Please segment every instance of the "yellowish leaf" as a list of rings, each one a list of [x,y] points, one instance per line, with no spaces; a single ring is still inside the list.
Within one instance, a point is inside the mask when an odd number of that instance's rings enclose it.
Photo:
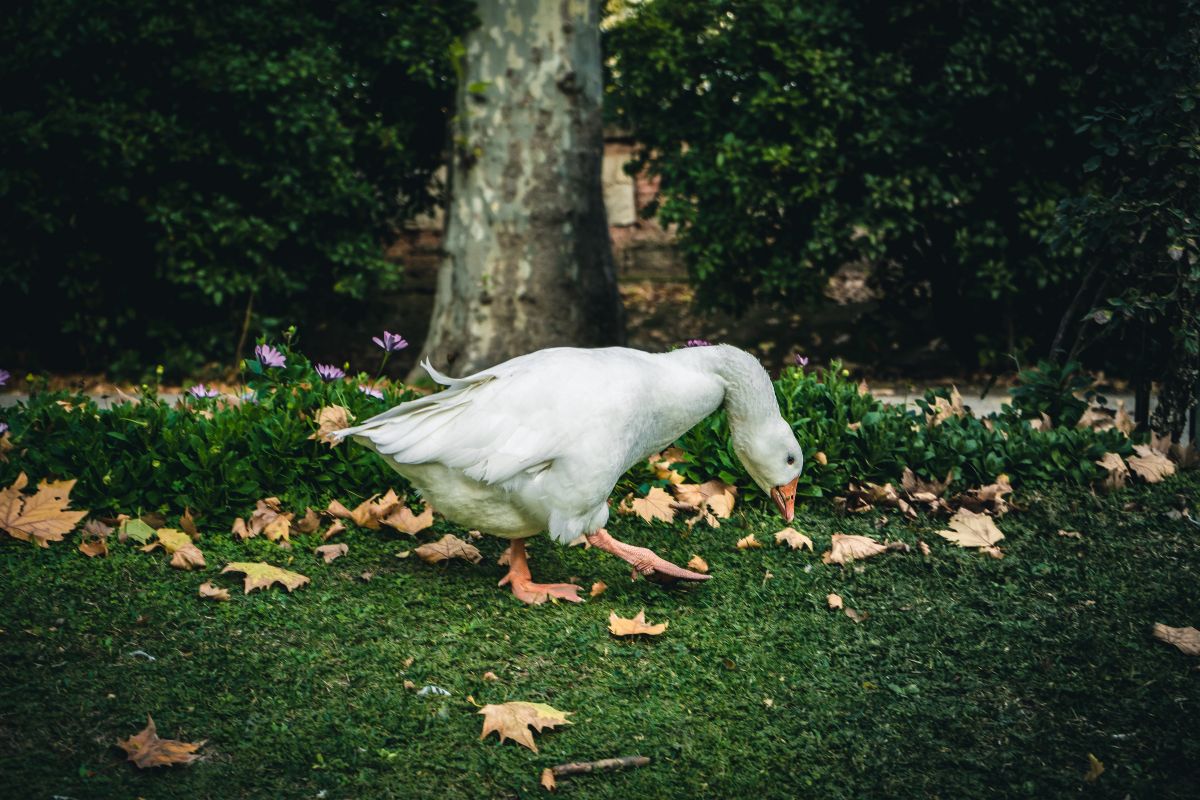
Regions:
[[[499,679],[495,672],[491,671],[486,671],[482,676],[483,680],[491,682],[498,682]]]
[[[326,564],[330,563],[348,552],[348,545],[344,543],[333,544],[318,546],[315,552],[323,558]]]
[[[811,552],[813,549],[813,542],[809,537],[797,531],[790,527],[787,527],[774,534],[776,543],[786,543],[792,550],[806,548]]]
[[[1147,445],[1134,445],[1136,455],[1128,458],[1127,462],[1130,470],[1147,483],[1157,483],[1175,473],[1176,469],[1172,461]]]
[[[835,610],[843,608],[843,599],[837,594],[831,593],[827,595],[827,605],[830,610]]]
[[[1088,753],[1088,761],[1089,765],[1087,770],[1082,779],[1088,783],[1094,783],[1105,771],[1105,766],[1098,758],[1091,753]]]
[[[205,582],[199,586],[198,593],[201,598],[211,599],[220,602],[226,602],[230,600],[230,596],[228,590],[222,587],[218,587],[209,582]]]
[[[75,480],[49,482],[44,480],[39,483],[37,492],[31,496],[22,493],[28,482],[26,474],[21,472],[15,482],[9,487],[0,491],[0,527],[17,539],[36,542],[40,547],[48,547],[50,541],[61,541],[90,512],[68,510],[70,492],[75,484]]]
[[[244,590],[247,594],[254,589],[267,588],[277,582],[281,584],[290,592],[308,583],[309,577],[261,562],[237,562],[227,565],[221,572],[241,572],[245,574],[244,585]]]
[[[79,545],[79,551],[89,557],[93,558],[97,556],[102,556],[107,557],[108,553],[107,543],[106,539],[96,539],[83,542]]]
[[[1002,557],[993,554],[1000,552],[994,546],[1004,538],[1004,534],[999,530],[990,516],[973,512],[966,508],[960,508],[949,522],[950,530],[937,531],[938,535],[964,548],[983,548],[985,552],[994,557]]]
[[[645,497],[633,499],[629,506],[632,511],[647,522],[658,520],[669,523],[674,520],[675,512],[671,496],[664,490],[658,487],[652,487]]]
[[[619,636],[626,636],[642,634],[651,635],[661,635],[667,628],[670,623],[666,622],[651,625],[646,622],[644,609],[631,619],[622,618],[614,612],[610,612],[609,623],[609,628],[612,634]]]
[[[423,560],[430,563],[435,563],[453,558],[460,558],[478,564],[482,558],[480,551],[472,545],[451,534],[446,534],[438,541],[415,548],[414,552]]]
[[[432,525],[434,512],[432,506],[426,503],[424,511],[416,516],[406,505],[399,505],[385,518],[380,522],[403,533],[414,535]]]
[[[709,571],[709,565],[703,558],[698,555],[694,554],[688,562],[687,567],[697,572],[706,573]]]
[[[507,739],[511,739],[534,752],[538,752],[532,733],[562,725],[571,724],[567,717],[573,712],[562,712],[546,704],[515,701],[501,704],[489,704],[480,709],[478,713],[485,716],[480,740],[484,739],[492,732],[498,733],[502,744]]]
[[[1159,640],[1174,646],[1186,655],[1193,656],[1200,656],[1200,630],[1192,626],[1179,628],[1169,626],[1159,623],[1155,623],[1152,629],[1153,636]]]
[[[826,564],[845,564],[853,560],[869,558],[887,551],[888,547],[868,537],[859,535],[833,534],[831,538],[831,549],[823,554],[822,561]]]
[[[760,548],[762,545],[756,538],[754,534],[750,534],[736,541],[736,548],[741,549]]]
[[[157,736],[155,723],[148,714],[148,724],[141,732],[125,740],[119,740],[115,743],[126,751],[129,760],[141,769],[191,763],[200,757],[194,753],[206,742],[189,743],[177,740],[161,739]]]
[[[548,791],[554,791],[556,788],[556,780],[552,769],[548,768],[544,768],[542,771],[539,784]]]
[[[814,455],[813,460],[818,464],[825,467],[828,463],[828,458],[823,451],[817,451]]]
[[[1059,537],[1071,538],[1079,540],[1083,539],[1082,533],[1075,531],[1070,531],[1059,529],[1057,533]]]
[[[191,538],[187,533],[173,529],[161,528],[155,531],[156,541],[141,548],[142,552],[149,552],[161,546],[172,556],[170,564],[176,568],[189,570],[194,567],[203,568],[206,564],[203,554],[193,542]]]
[[[603,593],[608,587],[603,581],[597,581],[592,586],[590,592],[590,596],[595,597]]]
[[[320,408],[316,420],[318,426],[316,431],[307,438],[323,442],[333,447],[341,442],[330,435],[335,431],[344,429],[350,426],[351,415],[348,409],[339,405],[333,405]]]

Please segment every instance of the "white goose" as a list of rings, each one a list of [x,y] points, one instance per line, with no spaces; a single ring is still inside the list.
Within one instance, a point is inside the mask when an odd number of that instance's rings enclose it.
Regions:
[[[397,406],[359,425],[334,433],[340,439],[350,436],[379,453],[445,517],[461,525],[511,540],[510,571],[502,581],[518,599],[534,605],[553,597],[579,602],[579,585],[532,583],[525,552],[525,539],[546,530],[558,543],[569,543],[584,534],[592,545],[624,559],[643,575],[700,581],[711,577],[676,566],[649,550],[615,541],[604,529],[609,513],[608,499],[616,482],[630,467],[665,448],[723,404],[726,409],[735,451],[755,483],[773,498],[786,522],[792,520],[796,485],[803,463],[801,448],[779,410],[769,376],[755,358],[731,345],[689,347],[658,355],[625,348],[586,349],[554,348],[526,354],[462,379],[444,377],[425,360],[423,367],[448,390]]]

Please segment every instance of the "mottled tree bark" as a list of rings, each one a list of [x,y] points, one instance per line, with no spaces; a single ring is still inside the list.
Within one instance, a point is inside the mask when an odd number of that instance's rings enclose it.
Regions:
[[[422,354],[453,375],[467,374],[548,345],[613,345],[623,341],[623,321],[600,182],[602,150],[602,81],[598,0],[479,0],[480,26],[468,36],[453,136],[445,246],[430,331]]]

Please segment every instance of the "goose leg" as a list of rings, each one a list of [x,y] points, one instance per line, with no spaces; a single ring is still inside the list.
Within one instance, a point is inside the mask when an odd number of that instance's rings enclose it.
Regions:
[[[634,569],[634,576],[639,573],[649,578],[661,577],[671,579],[682,579],[696,581],[707,581],[711,576],[691,571],[665,560],[649,549],[630,545],[619,541],[610,536],[605,529],[600,529],[586,538],[591,545],[614,555],[631,564]]]
[[[523,602],[532,605],[542,604],[552,597],[578,603],[583,601],[577,594],[582,587],[572,584],[539,584],[532,582],[530,570],[528,566],[524,539],[513,539],[509,551],[509,573],[499,582],[500,586],[509,585],[514,596]]]

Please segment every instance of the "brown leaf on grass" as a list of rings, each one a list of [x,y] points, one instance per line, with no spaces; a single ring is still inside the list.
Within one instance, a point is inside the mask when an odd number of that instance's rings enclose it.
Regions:
[[[324,559],[324,563],[328,564],[348,552],[348,545],[343,542],[338,544],[334,544],[318,546],[314,551]]]
[[[185,512],[180,518],[179,527],[194,540],[198,539],[200,535],[193,516],[189,508],[185,507]]]
[[[1175,464],[1165,456],[1146,445],[1134,445],[1135,455],[1127,459],[1128,466],[1131,471],[1147,483],[1157,483],[1174,474],[1176,470]]]
[[[141,769],[191,763],[200,757],[194,753],[206,742],[189,743],[177,740],[161,739],[157,736],[155,723],[149,715],[147,726],[139,733],[125,740],[119,740],[115,743],[126,752],[129,760]]]
[[[792,550],[806,548],[811,552],[813,549],[813,542],[809,537],[797,531],[790,527],[787,527],[774,534],[776,543],[786,543]]]
[[[1031,429],[1037,431],[1050,431],[1053,427],[1053,423],[1049,416],[1045,413],[1041,412],[1039,418],[1027,420]],[[993,429],[989,419],[984,421],[990,431]]]
[[[230,600],[230,596],[228,590],[222,587],[218,587],[209,582],[205,582],[199,586],[198,593],[201,598],[210,599],[220,602],[226,602]]]
[[[108,548],[106,539],[94,539],[81,542],[78,548],[80,552],[91,558],[99,556],[107,557],[108,553]]]
[[[317,430],[307,438],[328,444],[332,448],[341,442],[330,435],[335,431],[350,427],[350,413],[348,409],[339,405],[333,405],[320,408],[316,416]]]
[[[901,487],[908,495],[912,502],[927,506],[929,511],[948,510],[948,505],[943,498],[953,478],[953,470],[947,473],[945,479],[941,481],[924,479],[919,477],[909,468],[905,467],[901,479]]]
[[[291,520],[295,517],[292,512],[283,512],[280,500],[274,496],[256,501],[256,507],[248,522],[239,517],[233,522],[232,531],[241,541],[262,534],[272,541],[290,541]]]
[[[1089,783],[1094,783],[1105,771],[1105,767],[1102,761],[1093,754],[1088,752],[1087,756],[1088,760],[1088,768],[1083,777],[1084,782]]]
[[[499,678],[494,671],[486,671],[482,676],[482,680],[492,682],[498,682]]]
[[[543,768],[539,782],[540,785],[548,791],[554,791],[556,788],[556,780],[552,769],[548,768]]]
[[[131,539],[138,544],[146,544],[155,535],[155,529],[150,526],[140,519],[132,519],[123,514],[117,516],[120,523],[118,534],[118,539],[122,544]]]
[[[510,565],[511,559],[512,546],[510,545],[505,548],[497,559],[497,564],[501,566]]]
[[[61,541],[90,512],[68,510],[70,492],[75,484],[76,480],[58,481],[40,481],[36,494],[26,495],[21,492],[29,483],[25,473],[21,472],[15,482],[9,487],[0,491],[0,527],[17,539],[36,542],[40,547],[48,547],[50,541]]]
[[[838,594],[832,593],[827,594],[827,605],[830,610],[835,610],[843,608],[844,604],[842,599]]]
[[[1114,418],[1114,426],[1127,437],[1132,435],[1136,427],[1136,423],[1126,410],[1125,401],[1121,400],[1118,404],[1117,412]]]
[[[696,510],[697,516],[688,520],[689,527],[702,520],[711,527],[716,528],[720,526],[719,519],[726,519],[730,517],[736,501],[737,488],[718,479],[713,479],[700,484],[680,484],[672,488],[680,504]]]
[[[757,540],[754,534],[750,534],[738,540],[735,545],[737,549],[742,549],[761,548],[762,544]]]
[[[682,484],[685,480],[681,474],[671,469],[672,465],[687,457],[678,447],[670,447],[662,452],[649,457],[648,462],[650,466],[654,471],[657,478],[667,480],[672,484]]]
[[[596,597],[603,593],[608,587],[603,581],[597,581],[592,586],[590,592],[590,597]]]
[[[316,532],[320,528],[321,522],[320,517],[315,510],[310,507],[306,507],[304,516],[298,521],[294,523],[295,530],[303,534],[308,534]]]
[[[843,613],[850,619],[857,624],[864,622],[870,615],[864,612],[857,612],[855,609],[848,607],[843,608]]]
[[[476,564],[482,560],[482,556],[479,550],[472,545],[451,534],[446,534],[438,541],[415,548],[414,552],[423,560],[430,563],[435,563],[453,558],[461,558]]]
[[[930,407],[926,422],[928,427],[933,427],[940,424],[953,417],[964,417],[966,413],[961,396],[956,387],[952,387],[949,400],[941,397],[936,397]]]
[[[966,508],[960,508],[949,522],[950,529],[937,531],[938,535],[964,548],[978,548],[994,558],[1002,558],[1003,554],[995,545],[1004,538],[1004,534],[999,530],[990,516],[980,513],[976,513]]]
[[[502,744],[506,739],[511,739],[534,752],[538,752],[533,736],[534,731],[538,732],[561,725],[571,724],[567,717],[573,712],[563,712],[545,704],[514,701],[501,704],[489,704],[480,709],[478,713],[485,716],[480,740],[484,739],[492,732],[498,733]]]
[[[1106,491],[1113,491],[1125,487],[1128,477],[1129,471],[1125,463],[1118,453],[1107,453],[1094,463],[1106,471],[1106,476],[1103,480],[1101,486]]]
[[[108,553],[107,538],[114,531],[112,527],[97,519],[92,519],[84,523],[81,530],[83,540],[79,546],[79,551],[91,558],[102,556],[107,557]]]
[[[327,541],[334,536],[340,533],[345,532],[346,528],[344,524],[341,520],[335,520],[322,535],[322,540]]]
[[[231,532],[240,540],[244,540],[249,538],[252,536],[244,519],[240,517],[234,519],[231,529]]]
[[[698,555],[694,554],[687,563],[688,568],[701,573],[707,573],[709,570],[709,565],[703,558]]]
[[[273,542],[283,541],[284,542],[290,542],[291,518],[291,512],[287,514],[279,514],[269,523],[263,527],[262,532],[265,538]]]
[[[666,622],[651,625],[646,622],[644,609],[631,619],[622,618],[614,612],[610,612],[609,623],[610,632],[617,636],[626,636],[642,634],[649,635],[661,635],[667,628],[670,623]]]
[[[194,567],[201,568],[206,566],[205,558],[187,533],[169,528],[161,528],[155,531],[156,541],[140,548],[143,552],[150,552],[161,546],[172,556],[171,566],[179,569],[190,570]]]
[[[244,583],[244,592],[248,594],[253,589],[268,588],[277,581],[290,592],[310,582],[308,577],[261,562],[235,562],[228,565],[222,570],[222,574],[229,572],[241,572],[245,574]]]
[[[352,518],[352,512],[337,500],[331,500],[326,509],[326,513],[335,518],[344,520]]]
[[[845,498],[845,507],[848,512],[855,513],[860,513],[872,510],[876,506],[889,507],[899,509],[907,518],[914,519],[918,516],[913,506],[904,499],[890,482],[882,485],[866,482],[850,481]]]
[[[430,504],[426,503],[424,511],[418,515],[414,514],[406,505],[399,505],[385,518],[381,520],[382,523],[405,534],[413,535],[430,527],[433,523],[434,510]]]
[[[918,540],[918,546],[919,550],[923,556],[927,557],[930,555],[931,551],[927,543],[922,540]]]
[[[1154,623],[1152,633],[1155,638],[1166,643],[1174,646],[1187,656],[1200,656],[1200,630],[1194,627],[1171,627],[1161,623]]]
[[[846,564],[854,560],[859,560],[872,557],[891,550],[906,550],[907,546],[900,542],[884,544],[865,536],[859,535],[833,534],[831,538],[831,549],[822,554],[822,562],[826,564]]]
[[[1078,541],[1083,539],[1082,533],[1075,531],[1070,531],[1059,529],[1056,534],[1061,537],[1077,539]]]
[[[635,514],[647,522],[658,520],[669,523],[674,521],[676,511],[671,497],[664,489],[657,487],[652,487],[644,498],[632,498],[632,494],[618,509],[624,513]]]

